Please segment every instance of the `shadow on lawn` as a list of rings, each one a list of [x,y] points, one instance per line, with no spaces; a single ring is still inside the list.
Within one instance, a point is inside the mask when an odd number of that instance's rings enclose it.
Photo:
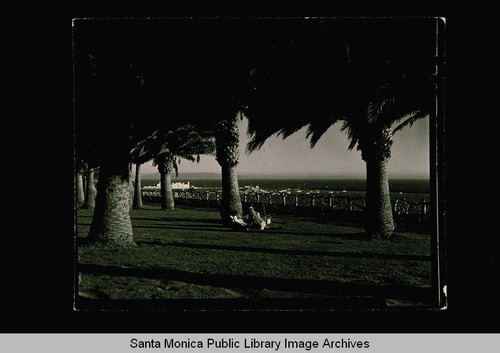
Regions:
[[[133,225],[133,229],[164,229],[179,230],[202,231],[233,232],[242,232],[239,230],[235,230],[221,224],[221,219],[205,219],[169,217],[137,217],[131,216],[132,221],[166,222],[164,223],[156,223],[148,225]],[[332,237],[344,239],[361,240],[373,240],[364,233],[332,233],[304,231],[305,232],[283,230],[283,227],[279,225],[287,222],[292,222],[295,220],[301,220],[306,219],[310,221],[310,218],[304,217],[294,217],[290,217],[268,227],[265,231],[255,230],[242,231],[246,233],[263,234],[267,233],[270,234],[300,236],[318,236],[332,238]],[[87,218],[92,219],[92,216],[84,215],[79,215],[78,218]],[[78,225],[90,225],[90,223],[77,222]],[[176,224],[174,223],[185,222],[185,224]],[[335,224],[339,226],[344,224]]]
[[[398,260],[407,261],[430,261],[431,257],[424,255],[385,254],[352,252],[320,251],[313,251],[293,249],[294,250],[283,249],[250,247],[232,246],[209,244],[175,243],[165,243],[157,241],[147,242],[149,241],[135,241],[139,245],[169,246],[198,249],[223,250],[242,251],[273,254],[294,255],[330,256],[335,257],[346,257],[355,258],[376,259]]]
[[[228,228],[221,225],[220,226],[214,225],[215,226],[207,225],[194,226],[188,225],[178,225],[170,226],[172,225],[167,226],[160,224],[155,224],[153,225],[134,225],[133,228],[136,229],[144,228],[145,229],[155,229],[178,230],[202,231],[223,232],[236,232],[232,229]]]
[[[222,223],[221,219],[205,219],[185,218],[165,217],[160,217],[162,218],[157,220],[161,221],[170,222],[183,222],[202,223],[209,224],[218,225],[222,227]]]
[[[212,225],[203,224],[167,225],[158,223],[151,225],[134,225],[133,228],[136,229],[142,228],[149,229],[163,229],[178,230],[201,231],[230,232],[238,232],[254,234],[282,235],[303,236],[309,236],[322,237],[357,240],[365,240],[370,241],[373,239],[364,233],[330,233],[312,232],[308,231],[304,232],[283,231],[281,227],[270,227],[263,231],[259,230],[248,230],[244,231],[231,229],[225,226],[216,224]]]
[[[131,277],[179,281],[192,284],[235,289],[243,289],[260,290],[264,289],[288,292],[297,292],[346,297],[350,296],[375,298],[379,300],[386,298],[393,298],[423,302],[430,302],[432,292],[432,288],[413,287],[398,285],[380,285],[353,283],[343,283],[335,281],[303,279],[290,279],[237,275],[211,274],[202,274],[164,268],[129,268],[91,264],[78,264],[78,271],[85,274]]]
[[[137,220],[146,221],[167,222],[173,222],[175,223],[180,222],[199,223],[203,223],[212,225],[220,225],[222,228],[222,224],[221,220],[217,219],[205,219],[185,218],[163,217],[156,217],[152,218],[152,217],[147,218],[141,217],[137,217],[131,216],[131,220],[133,221]]]

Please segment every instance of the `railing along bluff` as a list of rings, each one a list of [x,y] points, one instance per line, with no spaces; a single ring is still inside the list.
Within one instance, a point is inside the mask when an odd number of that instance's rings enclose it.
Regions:
[[[291,194],[283,192],[257,192],[241,191],[240,196],[243,204],[252,204],[257,207],[263,204],[268,211],[284,208],[291,209],[312,208],[325,210],[326,209],[338,211],[355,212],[362,212],[366,206],[366,201],[365,197],[350,195],[322,194],[313,193],[295,194]],[[182,204],[196,204],[219,205],[222,192],[219,190],[197,190],[190,189],[186,190],[173,190],[175,202]],[[395,198],[391,199],[393,212],[396,216],[407,215],[429,216],[430,202],[425,200],[417,201],[412,201],[405,198]],[[161,197],[159,189],[142,189],[142,197],[144,201],[159,202]]]

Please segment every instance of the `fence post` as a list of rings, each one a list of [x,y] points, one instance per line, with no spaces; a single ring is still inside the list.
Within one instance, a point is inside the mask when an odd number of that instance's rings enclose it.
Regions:
[[[294,195],[294,199],[295,207],[298,207],[299,204],[298,199],[298,195],[296,195],[298,194]]]

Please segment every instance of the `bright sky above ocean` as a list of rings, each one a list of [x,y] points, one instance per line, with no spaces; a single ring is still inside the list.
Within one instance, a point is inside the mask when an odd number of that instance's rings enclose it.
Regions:
[[[313,176],[317,175],[337,177],[363,177],[365,173],[365,164],[361,157],[360,151],[355,150],[349,151],[348,147],[349,143],[346,134],[340,131],[340,124],[336,124],[327,131],[319,141],[314,148],[310,149],[309,140],[305,139],[306,127],[284,140],[276,137],[269,138],[261,149],[249,154],[245,153],[245,146],[249,139],[246,134],[247,122],[244,118],[240,123],[240,161],[238,167],[238,174],[266,175],[275,174],[280,175],[284,174]],[[430,151],[429,142],[429,117],[418,121],[410,128],[408,127],[396,133],[393,139],[392,154],[388,167],[389,176],[396,177],[429,177],[429,155]],[[202,155],[200,163],[192,163],[183,159],[179,167],[179,173],[205,172],[214,173],[220,173],[220,167],[214,157]],[[141,168],[141,174],[157,173],[157,168],[146,162]]]

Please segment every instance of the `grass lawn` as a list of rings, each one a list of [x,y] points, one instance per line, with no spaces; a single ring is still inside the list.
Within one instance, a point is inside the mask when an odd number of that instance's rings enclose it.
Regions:
[[[431,286],[430,234],[397,232],[392,239],[364,239],[362,225],[342,224],[313,217],[285,216],[274,216],[268,230],[240,232],[221,226],[218,209],[180,206],[174,211],[160,210],[158,205],[145,205],[145,209],[130,211],[137,247],[126,249],[101,249],[78,245],[78,270],[80,277],[78,301],[91,305],[101,302],[159,302],[163,299],[203,306],[215,300],[226,306],[230,303],[251,303],[257,305],[284,298],[294,303],[314,300],[324,306],[370,307],[410,305],[426,306],[432,303]],[[77,210],[77,242],[81,244],[88,233],[93,213],[87,210]]]

